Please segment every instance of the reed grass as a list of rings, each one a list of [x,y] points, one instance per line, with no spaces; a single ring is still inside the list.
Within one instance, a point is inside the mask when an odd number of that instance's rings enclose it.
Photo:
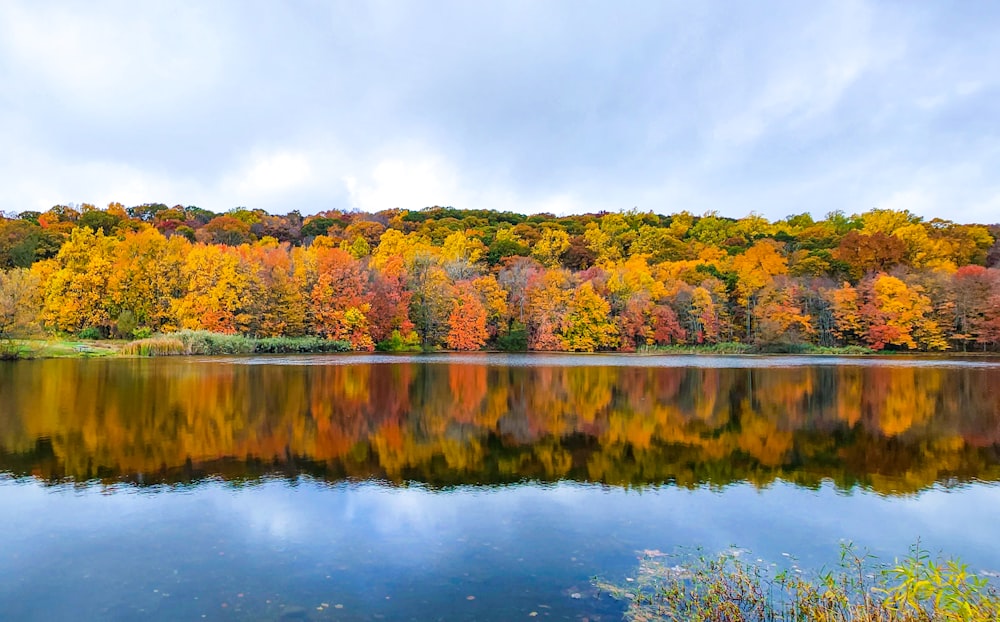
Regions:
[[[995,622],[1000,619],[1000,598],[993,584],[969,572],[966,566],[954,560],[935,560],[917,544],[906,558],[888,565],[879,565],[872,555],[858,553],[849,544],[842,547],[840,563],[836,569],[809,576],[795,565],[782,569],[760,562],[744,561],[746,551],[729,551],[716,556],[690,555],[669,555],[656,551],[645,551],[635,577],[629,577],[624,585],[594,579],[596,588],[628,602],[625,619],[635,622],[658,620],[702,622]]]
[[[154,356],[166,356],[183,355],[188,353],[185,345],[180,339],[162,336],[136,340],[123,345],[119,351],[120,355],[127,356],[149,357]]]

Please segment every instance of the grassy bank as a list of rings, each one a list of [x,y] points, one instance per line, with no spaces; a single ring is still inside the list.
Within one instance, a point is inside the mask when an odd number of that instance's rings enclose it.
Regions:
[[[84,358],[118,356],[151,356],[315,353],[347,352],[351,349],[348,343],[315,337],[287,337],[259,338],[188,330],[126,342],[119,340],[48,339],[24,339],[0,341],[0,360],[52,358]]]
[[[846,545],[842,549],[839,567],[810,576],[793,564],[783,569],[760,561],[743,561],[748,556],[742,551],[731,551],[714,556],[692,555],[668,555],[655,551],[646,551],[634,576],[620,584],[594,579],[597,588],[627,602],[626,619],[638,622],[665,620],[704,622],[773,622],[796,621],[840,622],[983,622],[1000,620],[1000,599],[994,585],[970,572],[958,561],[934,559],[917,545],[911,548],[910,555],[891,564],[879,564],[875,558]]]
[[[83,340],[63,340],[19,339],[0,342],[0,360],[30,359],[41,358],[81,358],[113,356],[117,354],[123,342]]]

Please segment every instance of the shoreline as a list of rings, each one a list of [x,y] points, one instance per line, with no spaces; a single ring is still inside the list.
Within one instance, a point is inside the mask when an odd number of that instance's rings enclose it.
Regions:
[[[28,339],[15,339],[6,344],[0,344],[0,360],[33,360],[67,358],[77,359],[94,358],[151,358],[167,356],[196,356],[290,354],[342,354],[359,353],[342,347],[339,343],[315,337],[293,338],[257,338],[240,336],[208,334],[210,338],[239,342],[239,347],[224,347],[210,350],[204,347],[164,353],[126,354],[122,350],[149,340]],[[909,358],[914,357],[939,359],[1000,358],[1000,352],[982,351],[924,351],[870,350],[859,346],[827,347],[810,346],[806,348],[783,351],[776,349],[755,349],[734,343],[703,346],[668,346],[628,352],[617,350],[590,352],[527,350],[515,351],[488,349],[471,351],[447,350],[392,352],[387,351],[361,352],[365,354],[456,354],[605,355],[610,354],[640,357],[661,356],[721,356],[738,358],[747,357],[839,357],[865,359],[870,358]],[[163,335],[169,340],[178,334]]]

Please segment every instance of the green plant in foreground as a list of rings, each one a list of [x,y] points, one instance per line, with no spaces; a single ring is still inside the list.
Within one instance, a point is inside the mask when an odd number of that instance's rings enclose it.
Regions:
[[[744,561],[745,551],[733,550],[713,556],[670,555],[647,550],[641,559],[636,577],[628,579],[624,586],[594,579],[596,588],[628,602],[625,619],[637,622],[664,620],[702,622],[781,622],[785,621],[870,622],[1000,621],[1000,598],[988,581],[970,574],[964,565],[954,561],[935,561],[917,546],[912,549],[910,556],[890,567],[879,566],[870,554],[860,554],[849,544],[843,546],[839,567],[810,576],[794,564],[782,569],[761,562]]]
[[[910,555],[886,572],[895,581],[884,590],[886,607],[902,614],[912,615],[921,620],[1000,620],[1000,601],[988,580],[970,573],[967,566],[955,560],[935,560],[917,544],[911,547]]]

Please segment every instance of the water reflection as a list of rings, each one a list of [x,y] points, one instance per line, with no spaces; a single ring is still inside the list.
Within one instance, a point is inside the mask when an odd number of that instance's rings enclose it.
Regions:
[[[748,481],[762,486],[779,479],[814,487],[827,478],[844,490],[859,486],[890,495],[974,480],[1000,481],[1000,367],[989,365],[846,364],[828,359],[817,365],[699,366],[636,366],[637,358],[591,357],[583,364],[561,365],[558,357],[486,357],[393,359],[358,357],[241,360],[49,360],[0,365],[0,471],[51,481],[130,481],[143,484],[197,481],[212,475],[236,482],[275,473],[310,474],[322,480],[369,479],[422,482],[432,486],[571,480],[629,486],[669,484],[690,487]]]

